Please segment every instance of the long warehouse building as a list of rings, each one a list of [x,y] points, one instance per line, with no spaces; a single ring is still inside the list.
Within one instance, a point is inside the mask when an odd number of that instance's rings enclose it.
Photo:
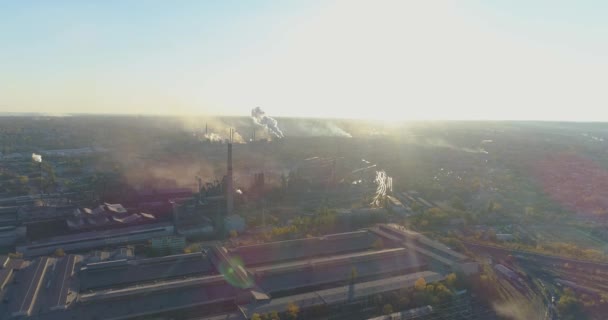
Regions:
[[[254,313],[265,313],[269,311],[285,312],[289,301],[297,301],[304,314],[318,307],[331,309],[346,304],[366,304],[367,297],[411,286],[420,277],[428,282],[441,281],[448,271],[441,267],[447,264],[453,267],[472,264],[466,256],[451,251],[446,247],[411,232],[404,233],[392,226],[381,225],[377,227],[353,232],[228,249],[217,245],[203,248],[201,252],[153,258],[129,260],[121,259],[99,262],[86,262],[83,256],[70,254],[63,257],[41,257],[31,260],[1,257],[0,280],[0,297],[7,303],[0,310],[0,318],[54,319],[128,319],[136,317],[167,317],[194,318],[209,314],[209,319],[248,319]],[[383,248],[373,244],[384,241]]]

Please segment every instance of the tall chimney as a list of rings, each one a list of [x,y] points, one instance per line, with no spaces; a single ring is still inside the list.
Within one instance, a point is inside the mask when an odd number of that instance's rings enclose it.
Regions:
[[[226,194],[226,211],[227,215],[231,215],[233,212],[233,205],[234,207],[233,198],[233,178],[232,155],[233,130],[234,129],[230,129],[230,136],[228,145],[227,166],[227,171]]]

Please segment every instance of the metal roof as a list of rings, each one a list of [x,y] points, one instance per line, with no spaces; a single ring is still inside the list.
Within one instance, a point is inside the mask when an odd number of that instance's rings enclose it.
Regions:
[[[397,290],[406,287],[413,287],[415,282],[420,278],[424,278],[427,283],[439,281],[444,277],[437,273],[429,271],[423,271],[405,275],[387,278],[379,280],[365,282],[352,285],[343,286],[322,290],[274,299],[265,303],[256,302],[240,307],[246,315],[250,317],[254,313],[268,313],[274,311],[282,312],[287,310],[288,304],[294,303],[303,309],[310,306],[336,304],[348,301],[350,299],[354,300],[380,293]]]

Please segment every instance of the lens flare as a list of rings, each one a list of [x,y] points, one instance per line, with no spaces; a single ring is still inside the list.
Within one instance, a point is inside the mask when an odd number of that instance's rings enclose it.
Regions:
[[[223,276],[226,281],[230,284],[235,287],[242,288],[251,288],[254,284],[253,278],[247,273],[244,267],[244,264],[240,258],[236,257],[232,257],[228,262],[222,262],[219,266],[219,271]]]

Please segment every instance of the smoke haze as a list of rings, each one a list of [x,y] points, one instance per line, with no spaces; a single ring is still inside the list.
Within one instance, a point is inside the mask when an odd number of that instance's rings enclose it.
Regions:
[[[284,136],[281,130],[279,129],[277,120],[271,117],[267,116],[263,110],[259,107],[255,107],[257,108],[252,109],[251,114],[252,118],[256,124],[266,127],[273,135],[279,138],[283,138]]]

